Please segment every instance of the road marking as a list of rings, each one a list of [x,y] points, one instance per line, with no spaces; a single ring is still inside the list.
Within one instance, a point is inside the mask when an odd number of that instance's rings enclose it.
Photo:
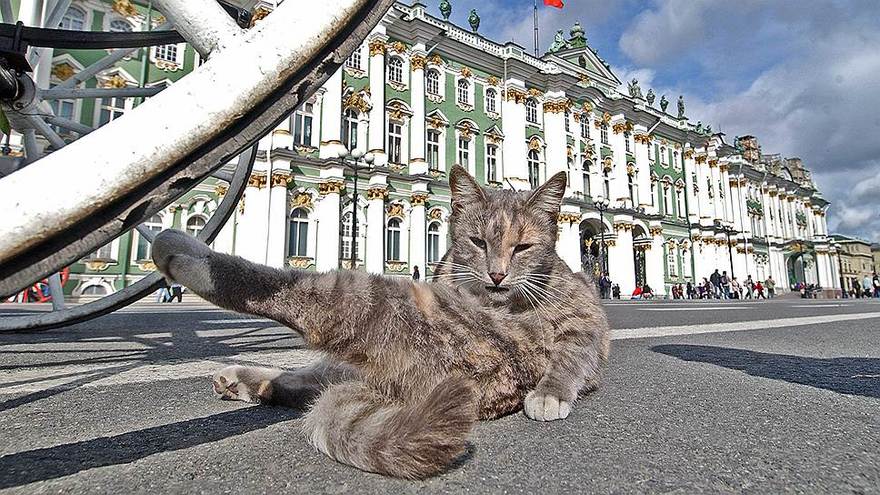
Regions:
[[[233,319],[206,320],[202,320],[199,322],[206,324],[227,324],[250,323],[278,323],[273,320],[265,318],[237,318]]]
[[[819,316],[786,318],[766,320],[757,320],[741,322],[730,322],[706,324],[618,329],[612,331],[612,340],[684,335],[770,329],[806,325],[823,324],[836,322],[880,318],[880,312],[869,313],[830,315]]]
[[[723,310],[728,310],[753,309],[753,306],[706,306],[704,307],[685,307],[663,308],[646,308],[648,307],[633,308],[642,311],[690,311]]]
[[[821,308],[842,307],[847,307],[852,305],[850,304],[803,304],[801,305],[793,305],[790,307],[797,308]]]

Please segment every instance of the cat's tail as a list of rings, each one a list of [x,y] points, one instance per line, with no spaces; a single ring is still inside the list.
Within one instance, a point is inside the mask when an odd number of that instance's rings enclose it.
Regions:
[[[443,471],[465,452],[465,439],[476,420],[475,394],[469,381],[459,378],[448,378],[437,385],[423,400],[413,405],[393,404],[362,382],[349,382],[331,386],[324,392],[305,418],[305,429],[314,445],[335,460],[368,471],[401,478],[420,479],[436,475]]]

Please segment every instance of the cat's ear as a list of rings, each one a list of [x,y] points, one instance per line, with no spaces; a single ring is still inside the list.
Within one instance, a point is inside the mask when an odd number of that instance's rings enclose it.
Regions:
[[[527,207],[537,211],[551,215],[555,219],[560,209],[567,182],[567,174],[564,172],[559,172],[553,176],[531,194],[526,203]]]
[[[470,174],[461,166],[456,164],[452,166],[449,178],[451,193],[451,198],[453,213],[458,211],[467,205],[485,202],[486,198],[482,189]]]

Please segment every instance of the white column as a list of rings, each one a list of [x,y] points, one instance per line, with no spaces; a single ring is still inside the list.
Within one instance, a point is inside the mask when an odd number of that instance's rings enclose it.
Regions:
[[[323,87],[325,90],[321,98],[321,138],[319,148],[319,158],[335,158],[341,142],[342,95],[342,69],[338,69],[326,82]]]
[[[268,244],[266,264],[273,267],[282,267],[286,265],[287,243],[287,230],[288,208],[287,186],[292,177],[289,160],[272,158],[272,170],[269,182],[269,221]]]
[[[423,174],[428,172],[425,149],[426,132],[425,123],[425,100],[424,69],[426,62],[424,45],[420,43],[413,46],[413,54],[410,60],[410,65],[412,69],[412,77],[410,86],[411,96],[411,107],[413,114],[410,120],[410,137],[409,141],[410,151],[410,174]]]
[[[580,236],[579,227],[581,218],[581,214],[578,208],[570,205],[564,205],[558,218],[558,222],[560,230],[556,246],[557,253],[573,272],[578,272],[582,271],[580,259]]]
[[[736,214],[735,216],[734,202],[738,200],[733,195],[733,191],[730,185],[729,173],[727,164],[721,164],[719,167],[719,174],[721,182],[721,187],[725,190],[723,207],[726,213],[725,217],[725,221],[729,222],[734,221]],[[742,230],[740,227],[736,230]]]
[[[626,170],[626,158],[624,132],[618,127],[625,124],[622,114],[615,117],[615,122],[609,132],[609,140],[613,155],[614,165],[610,173],[611,177],[610,186],[610,198],[612,206],[624,206],[629,197],[628,190],[628,178]]]
[[[637,182],[639,193],[639,204],[632,206],[644,208],[647,214],[656,214],[656,207],[651,205],[650,159],[649,161],[650,145],[646,133],[647,129],[643,126],[635,126],[635,132],[639,137],[640,142],[636,142],[634,136],[634,156],[636,161],[637,177]],[[652,288],[654,288],[653,284],[649,282]]]
[[[711,180],[712,187],[714,191],[712,220],[724,220],[724,212],[723,201],[721,197],[723,193],[719,187],[720,177],[720,173],[717,164],[717,159],[713,158],[709,158],[709,173]]]
[[[526,135],[525,103],[526,94],[523,81],[512,79],[506,82],[506,89],[502,104],[502,131],[505,136],[503,147],[504,163],[503,168],[505,185],[509,181],[516,189],[521,190],[529,189],[527,164]]]
[[[683,168],[685,179],[687,195],[688,216],[687,217],[690,224],[699,223],[700,214],[702,207],[699,195],[694,189],[704,189],[705,186],[694,181],[694,174],[697,170],[697,166],[693,158],[692,151],[685,149],[682,154],[684,162]]]
[[[710,179],[709,168],[703,155],[699,159],[695,160],[695,168],[697,172],[698,184],[699,188],[698,197],[700,221],[700,225],[704,227],[712,225],[712,219],[714,207],[713,200],[709,195],[709,189]]]
[[[409,256],[410,268],[418,266],[421,274],[424,276],[427,272],[426,261],[426,209],[425,205],[428,198],[427,182],[415,182],[412,186],[412,194],[410,200],[411,207],[409,217],[410,222],[409,237]]]
[[[565,92],[546,92],[546,100],[543,106],[544,128],[544,135],[546,146],[545,154],[546,170],[546,178],[550,177],[556,173],[567,169],[567,144],[565,128]]]
[[[339,265],[340,241],[339,229],[340,225],[340,193],[344,185],[343,169],[337,166],[333,166],[321,171],[322,182],[319,187],[319,192],[321,196],[316,205],[318,219],[317,230],[316,270],[324,272],[337,269]]]
[[[374,164],[381,167],[387,163],[387,157],[384,150],[385,126],[385,57],[387,36],[382,35],[372,36],[369,46],[370,59],[369,64],[369,77],[370,99],[372,106],[369,113],[368,142],[368,148],[374,155]]]
[[[648,284],[657,295],[665,294],[665,286],[664,273],[665,261],[663,257],[664,236],[662,234],[662,228],[659,221],[652,221],[650,227],[652,238],[652,242],[649,249],[645,252],[646,272],[646,279]]]
[[[242,200],[243,206],[240,207],[239,235],[236,236],[236,244],[235,248],[236,254],[256,263],[265,263],[268,222],[268,190],[267,186],[268,178],[267,174],[268,162],[257,160],[254,165],[254,169],[249,178]]]
[[[384,244],[385,222],[385,200],[387,196],[387,178],[385,174],[378,173],[371,176],[366,196],[368,201],[367,212],[367,225],[365,263],[367,273],[384,274]]]
[[[628,215],[614,215],[614,221],[613,225],[616,232],[616,236],[615,245],[609,249],[609,270],[611,279],[620,286],[621,293],[621,297],[630,296],[635,288],[635,281],[632,234],[631,226],[632,224],[632,217]]]

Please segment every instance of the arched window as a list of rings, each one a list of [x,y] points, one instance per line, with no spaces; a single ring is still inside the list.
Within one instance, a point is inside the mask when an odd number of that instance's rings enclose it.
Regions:
[[[580,132],[581,138],[586,139],[590,138],[589,119],[586,113],[581,114],[580,123]]]
[[[99,285],[91,285],[83,289],[81,293],[83,295],[95,296],[100,295],[107,295],[107,290],[105,286]]]
[[[600,135],[602,144],[608,145],[609,143],[608,128],[607,124],[603,123],[601,126],[600,131]]]
[[[352,150],[357,149],[358,139],[358,118],[356,110],[349,108],[344,111],[342,135],[343,143],[347,149]]]
[[[665,147],[661,147],[659,153],[660,151],[660,158],[661,164],[665,166],[666,165],[668,164],[667,150]]]
[[[136,254],[136,260],[149,260],[151,255],[151,247],[149,241],[144,236],[139,234],[138,238]],[[144,223],[144,227],[155,235],[163,229],[162,218],[158,215],[154,215]]]
[[[569,111],[565,109],[564,116],[564,126],[566,134],[571,132],[570,127],[570,118],[571,116]]]
[[[389,58],[388,65],[388,77],[391,82],[402,84],[403,82],[403,62],[401,58],[395,56]]]
[[[685,200],[684,202],[685,197],[682,189],[677,190],[676,200],[677,216],[683,218],[685,215]]]
[[[603,166],[602,168],[603,186],[603,191],[605,199],[610,199],[610,171]]]
[[[537,150],[530,150],[527,157],[528,171],[530,187],[535,190],[539,186],[540,174],[540,169],[539,156]]]
[[[427,130],[426,149],[426,157],[430,170],[438,170],[440,166],[440,132],[436,130]]]
[[[61,29],[81,31],[85,29],[85,23],[86,15],[84,11],[77,7],[71,6],[64,15],[59,25]]]
[[[497,156],[498,146],[489,144],[486,149],[486,170],[487,182],[493,183],[498,182],[497,173]]]
[[[460,79],[457,84],[457,102],[463,105],[470,105],[470,84],[468,80],[464,79]]]
[[[426,72],[425,79],[425,88],[427,94],[431,95],[440,96],[440,75],[438,71],[434,69],[430,69]]]
[[[386,250],[386,260],[391,261],[400,261],[401,255],[401,223],[399,219],[393,218],[388,221],[387,227]]]
[[[585,68],[587,67],[587,58],[583,55],[581,55],[578,59],[578,63],[580,67]]]
[[[361,68],[361,51],[358,47],[351,55],[346,61],[346,66],[353,69],[360,70]]]
[[[442,255],[440,252],[440,227],[437,222],[433,222],[428,226],[427,233],[427,253],[428,263],[435,263],[440,261]]]
[[[109,29],[112,32],[131,32],[133,29],[129,22],[121,19],[115,19],[110,22]]]
[[[672,189],[667,182],[663,187],[663,196],[664,214],[669,216],[673,216],[672,201]]]
[[[307,256],[308,232],[308,216],[307,211],[301,208],[297,208],[291,212],[289,221],[288,240],[288,256],[298,256],[302,257]]]
[[[187,233],[195,237],[205,228],[206,222],[204,218],[200,216],[192,216],[187,220],[186,229]]]
[[[536,124],[538,123],[537,102],[532,98],[528,98],[525,103],[526,113],[526,119],[528,123]]]
[[[458,145],[457,156],[458,160],[458,164],[470,170],[470,146],[471,140],[462,135],[459,135],[457,143]]]
[[[295,111],[292,118],[292,124],[294,144],[305,146],[311,146],[312,134],[313,108],[313,104],[307,101]]]
[[[681,165],[679,157],[679,152],[674,150],[673,155],[673,165],[677,170],[681,170]]]
[[[584,196],[591,196],[590,181],[590,160],[584,160],[582,164],[583,170],[582,174],[583,186],[583,192]]]
[[[388,161],[393,164],[402,164],[403,156],[402,152],[403,132],[403,127],[400,122],[389,120],[388,122],[387,145]]]
[[[496,89],[490,88],[485,91],[486,105],[486,112],[491,113],[496,113],[496,102],[497,94]]]
[[[628,187],[629,197],[631,201],[633,208],[638,206],[637,173],[633,173],[628,175]]]
[[[631,140],[630,142],[631,134],[627,131],[624,132],[625,147],[625,151],[628,152],[628,153],[632,151],[631,148]]]
[[[355,250],[355,254],[358,260],[359,258],[358,245],[357,241],[354,237],[353,226],[353,212],[347,212],[342,219],[342,238],[341,243],[342,259],[347,260],[351,260],[352,250]]]

